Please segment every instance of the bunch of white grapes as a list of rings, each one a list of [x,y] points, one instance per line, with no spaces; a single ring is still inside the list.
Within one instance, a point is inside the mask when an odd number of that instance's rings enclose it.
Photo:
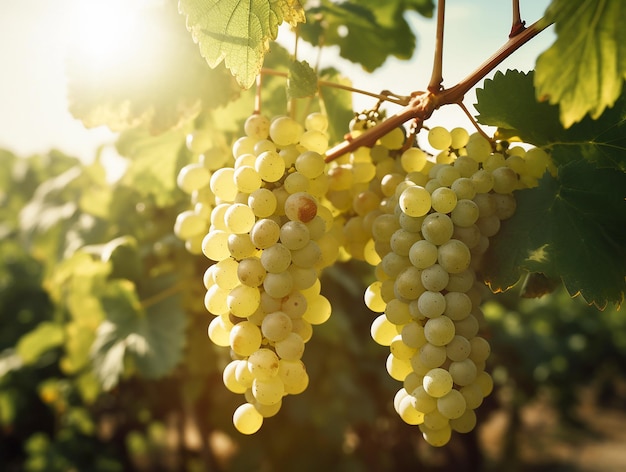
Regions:
[[[330,232],[334,219],[330,211],[320,203],[327,189],[326,163],[322,154],[328,147],[327,118],[316,112],[307,117],[304,127],[290,117],[281,116],[271,120],[260,114],[251,115],[245,122],[245,135],[235,142],[232,149],[233,165],[219,167],[203,174],[202,186],[192,190],[212,195],[209,211],[201,214],[196,210],[181,213],[177,222],[177,233],[193,249],[199,245],[201,252],[214,263],[205,271],[204,282],[206,289],[205,306],[214,317],[209,324],[208,336],[216,345],[230,348],[232,361],[223,370],[223,382],[234,393],[244,394],[245,401],[233,414],[233,424],[242,434],[251,434],[260,429],[264,418],[273,416],[279,411],[284,396],[304,392],[309,380],[302,358],[306,342],[312,337],[312,326],[325,322],[331,315],[330,303],[320,292],[319,272],[336,261],[340,245]],[[199,166],[191,164],[181,170],[178,183],[183,187]],[[197,214],[205,219],[205,226],[194,227],[194,231],[182,231]]]
[[[230,349],[232,361],[224,368],[223,379],[226,388],[246,398],[233,414],[234,427],[243,434],[258,432],[264,418],[277,414],[286,395],[302,393],[310,382],[301,358],[314,326],[325,322],[331,315],[331,304],[320,292],[320,271],[339,260],[355,258],[374,266],[376,279],[365,292],[366,307],[379,314],[370,328],[374,341],[390,348],[386,366],[391,377],[403,383],[394,400],[395,410],[406,423],[418,425],[426,441],[435,447],[447,444],[453,431],[465,433],[476,427],[475,411],[494,386],[485,366],[491,346],[478,332],[483,318],[480,306],[484,284],[476,278],[482,259],[502,221],[512,216],[516,207],[513,190],[535,186],[546,170],[554,171],[548,155],[542,149],[495,145],[478,133],[470,135],[465,129],[436,127],[428,130],[428,142],[439,153],[432,155],[406,141],[404,128],[395,128],[370,147],[361,147],[327,164],[323,153],[328,149],[327,118],[318,112],[308,115],[303,126],[285,115],[270,119],[255,113],[244,122],[245,135],[237,140],[228,156],[208,149],[210,142],[199,132],[189,136],[188,148],[199,155],[199,162],[185,166],[178,175],[178,186],[189,194],[194,208],[180,213],[173,228],[191,253],[203,254],[213,262],[204,274],[205,306],[213,316],[207,331],[212,343]],[[350,124],[352,134],[377,124],[379,116],[362,114]]]
[[[394,400],[395,410],[407,424],[418,425],[425,440],[433,446],[444,446],[450,439],[453,430],[462,433],[470,432],[476,424],[475,410],[492,390],[494,383],[484,367],[491,350],[487,340],[478,335],[482,314],[480,307],[483,285],[476,278],[476,271],[489,245],[489,238],[498,232],[501,220],[511,217],[515,210],[514,190],[535,185],[549,166],[548,154],[539,149],[525,150],[521,147],[494,150],[490,141],[477,134],[470,135],[462,128],[448,129],[437,127],[429,130],[428,139],[431,146],[441,152],[436,156],[429,156],[421,149],[410,147],[397,157],[395,169],[380,180],[380,203],[371,226],[371,233],[380,261],[376,266],[376,281],[369,286],[365,295],[366,304],[372,311],[381,313],[372,324],[371,333],[374,341],[390,348],[386,366],[391,377],[403,383]]]

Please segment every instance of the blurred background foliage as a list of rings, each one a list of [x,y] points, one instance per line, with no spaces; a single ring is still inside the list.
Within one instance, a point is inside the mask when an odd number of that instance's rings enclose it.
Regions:
[[[626,321],[620,312],[610,309],[600,312],[560,289],[539,299],[520,299],[518,288],[489,298],[484,306],[486,326],[481,327],[494,348],[489,364],[498,388],[479,410],[479,425],[475,433],[454,438],[449,447],[435,451],[425,446],[418,429],[404,424],[393,410],[392,397],[399,386],[385,371],[386,350],[372,342],[368,331],[375,315],[365,308],[361,295],[372,277],[371,270],[355,260],[337,265],[324,272],[322,291],[333,303],[333,317],[316,329],[303,357],[312,381],[306,393],[288,398],[277,417],[267,420],[260,433],[243,438],[232,428],[231,417],[237,398],[222,385],[221,372],[229,359],[227,350],[213,346],[205,335],[209,318],[203,306],[202,275],[208,263],[203,257],[191,256],[172,234],[172,221],[188,201],[177,190],[161,205],[138,185],[123,179],[107,183],[97,159],[90,165],[56,151],[23,159],[3,150],[0,162],[1,237],[0,244],[0,460],[4,470],[50,471],[185,470],[192,471],[313,470],[368,471],[395,470],[498,470],[520,462],[519,437],[523,430],[522,410],[540,399],[546,399],[564,427],[584,432],[585,426],[578,413],[584,393],[591,390],[596,403],[623,408],[626,361]],[[489,434],[493,416],[505,412],[508,427]],[[176,157],[181,164],[192,158],[183,150]],[[493,441],[501,442],[500,454],[492,454]]]

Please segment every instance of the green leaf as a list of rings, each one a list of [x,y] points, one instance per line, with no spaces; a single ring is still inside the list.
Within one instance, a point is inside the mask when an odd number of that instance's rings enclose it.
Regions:
[[[498,71],[492,79],[485,79],[483,87],[476,90],[477,103],[475,107],[479,113],[477,119],[479,123],[500,128],[497,132],[501,133],[505,130],[510,130],[510,134],[519,136],[525,142],[537,145],[543,145],[563,134],[563,128],[559,122],[558,115],[558,108],[545,102],[538,102],[535,97],[535,89],[533,85],[533,72],[525,73],[514,70],[508,70],[504,73]]]
[[[53,322],[44,321],[38,325],[35,329],[22,336],[17,343],[16,347],[16,351],[21,357],[23,361],[26,365],[35,363],[43,354],[50,350],[60,346],[64,340],[63,326]]]
[[[475,107],[480,113],[477,118],[480,123],[498,127],[497,135],[504,139],[514,136],[527,143],[543,146],[551,152],[553,160],[558,164],[563,164],[573,160],[584,158],[600,167],[611,167],[626,171],[626,90],[613,106],[596,119],[586,117],[566,130],[558,119],[558,106],[536,101],[533,83],[533,72],[525,73],[509,70],[504,74],[497,72],[492,80],[485,80],[483,88],[476,91],[478,102]]]
[[[566,129],[589,113],[592,118],[598,118],[606,108],[612,106],[620,95],[626,74],[626,4],[622,0],[555,0],[546,13],[547,19],[555,22],[557,39],[553,45],[538,57],[535,80],[538,98],[548,99],[551,104],[560,104],[560,119]]]
[[[95,373],[101,382],[103,390],[108,390],[115,386],[124,372],[126,357],[137,367],[139,375],[148,378],[158,378],[167,374],[178,364],[182,357],[185,338],[185,328],[186,322],[184,313],[181,309],[178,295],[165,296],[151,303],[143,302],[149,306],[145,308],[139,300],[133,284],[123,280],[116,280],[110,284],[101,299],[103,308],[107,314],[107,318],[99,327],[91,352]],[[163,292],[172,286],[171,277],[156,281]]]
[[[349,131],[349,122],[354,116],[352,100],[352,94],[347,91],[331,87],[320,87],[320,94],[323,101],[324,111],[328,117],[329,123],[328,133],[330,143],[335,143],[343,141],[344,137]],[[322,71],[321,78],[328,81],[348,86],[352,85],[351,81],[345,77],[340,75],[337,70],[331,69]]]
[[[187,17],[187,26],[193,38],[199,45],[201,54],[212,69],[223,61],[241,86],[246,89],[251,87],[260,71],[265,55],[269,48],[269,41],[276,39],[279,26],[286,20],[293,26],[304,20],[303,8],[297,0],[281,0],[277,1],[265,0],[179,0],[179,10]]]
[[[587,302],[603,308],[609,303],[621,304],[626,290],[626,247],[626,173],[612,169],[599,169],[584,160],[578,160],[559,167],[558,179],[546,174],[538,187],[517,192],[517,210],[512,218],[503,222],[500,232],[493,238],[485,260],[484,277],[494,291],[506,290],[518,281],[523,272],[541,272],[549,277],[560,276],[565,286],[571,295],[581,294]]]
[[[360,64],[370,72],[380,67],[390,55],[404,60],[412,57],[416,43],[415,35],[404,17],[405,10],[415,10],[427,16],[431,16],[433,6],[431,1],[413,1],[393,0],[382,2],[378,0],[357,0],[338,2],[323,0],[320,6],[307,10],[307,23],[300,27],[302,38],[316,46],[338,45],[341,57]]]
[[[154,198],[157,205],[161,207],[173,204],[180,196],[176,183],[177,171],[183,166],[179,163],[179,159],[186,159],[180,155],[185,152],[186,128],[179,128],[168,131],[157,136],[152,135],[147,129],[137,128],[122,133],[116,144],[117,150],[121,155],[129,158],[129,164],[127,170],[121,180],[121,184],[132,188],[142,196]]]
[[[240,89],[228,71],[223,67],[212,69],[207,67],[185,26],[183,18],[178,14],[175,2],[152,2],[141,10],[141,21],[136,22],[132,35],[125,43],[125,47],[114,54],[99,56],[95,59],[92,51],[83,52],[79,49],[70,51],[67,70],[69,110],[75,118],[80,119],[87,128],[105,125],[116,132],[143,125],[154,134],[162,133],[192,119],[203,109],[212,109],[223,105],[238,96]]]
[[[312,96],[316,94],[318,89],[317,84],[317,75],[314,69],[309,65],[307,61],[294,61],[289,68],[289,74],[287,84],[287,98],[303,98]]]

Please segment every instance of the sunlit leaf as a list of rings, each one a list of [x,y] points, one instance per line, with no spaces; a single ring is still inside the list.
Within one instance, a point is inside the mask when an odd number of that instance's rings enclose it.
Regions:
[[[560,106],[560,120],[566,128],[581,120],[587,113],[593,118],[599,117],[607,107],[611,107],[620,95],[626,74],[626,4],[621,0],[555,0],[548,10],[547,19],[555,21],[557,39],[553,45],[538,57],[536,68],[535,82],[537,89],[537,96]]]
[[[277,1],[265,0],[179,0],[179,10],[187,17],[187,26],[195,40],[199,45],[201,54],[206,60],[210,67],[214,68],[223,61],[243,88],[251,87],[262,66],[265,54],[269,48],[269,41],[276,39],[279,27],[286,19],[293,25],[304,20],[304,13],[299,1],[291,0],[281,0]]]
[[[60,346],[64,340],[64,335],[63,328],[60,324],[52,322],[42,322],[33,330],[21,337],[16,346],[16,351],[21,357],[25,364],[31,364],[36,362],[43,354],[52,349]]]
[[[328,131],[329,137],[329,142],[332,144],[342,141],[349,130],[348,126],[350,121],[354,116],[351,93],[337,88],[329,87],[320,87],[320,94],[323,101],[324,109],[329,121],[329,127]],[[334,69],[323,70],[321,79],[343,85],[352,86],[351,80],[341,75]]]
[[[124,47],[105,55],[98,55],[89,51],[71,50],[68,63],[68,95],[70,112],[88,127],[106,125],[115,132],[144,125],[152,134],[159,134],[192,119],[203,109],[211,109],[222,105],[235,98],[239,92],[239,87],[225,68],[209,69],[203,60],[185,27],[184,20],[177,12],[174,2],[154,2],[144,8],[133,26],[132,35],[123,42]]]

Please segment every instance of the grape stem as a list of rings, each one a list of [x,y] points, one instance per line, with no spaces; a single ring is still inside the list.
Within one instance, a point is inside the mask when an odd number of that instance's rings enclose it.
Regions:
[[[513,9],[512,7],[513,13],[512,26],[510,31],[509,38],[511,38],[522,32],[525,28],[525,22],[521,20],[521,17],[519,0],[513,0],[512,3]]]
[[[428,87],[428,91],[435,93],[442,89],[443,75],[442,76],[443,52],[444,30],[445,4],[445,0],[438,0],[437,14],[436,37],[435,49],[432,74]]]
[[[408,106],[411,97],[407,96],[402,96],[391,93],[387,91],[380,93],[375,93],[360,89],[334,82],[322,80],[317,81],[319,87],[327,87],[339,89],[372,97],[382,101],[387,101],[402,106]],[[259,75],[268,75],[284,77],[288,77],[288,73],[281,71],[266,68],[262,68]]]
[[[411,94],[408,105],[396,114],[391,116],[379,124],[369,129],[362,134],[353,138],[349,137],[344,141],[326,152],[325,162],[330,162],[345,154],[363,146],[372,146],[378,139],[397,127],[412,119],[422,122],[429,118],[435,110],[444,105],[461,103],[466,93],[498,65],[524,44],[552,24],[542,18],[520,32],[509,38],[507,42],[475,70],[453,87],[435,91],[418,91]]]

